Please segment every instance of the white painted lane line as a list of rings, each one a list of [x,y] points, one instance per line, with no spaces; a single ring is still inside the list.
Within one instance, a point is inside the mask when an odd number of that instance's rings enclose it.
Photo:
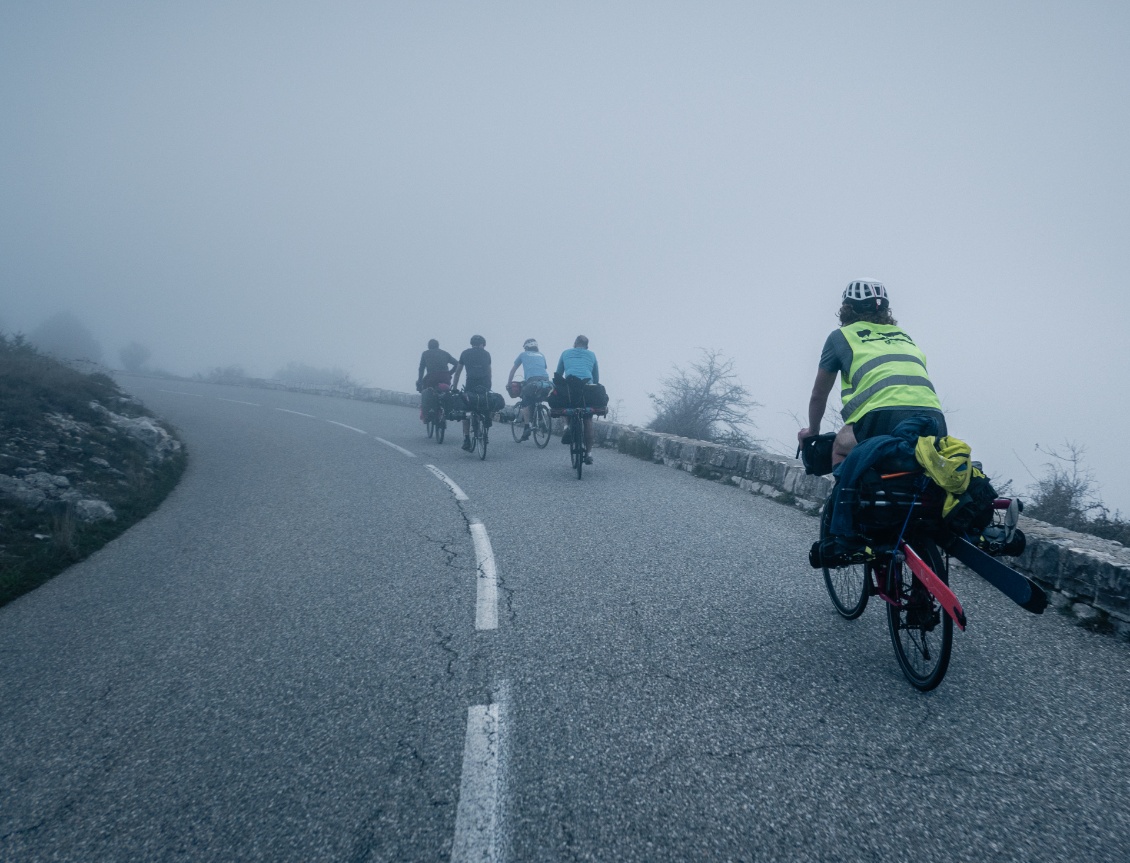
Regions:
[[[502,748],[504,713],[501,703],[469,707],[459,796],[451,863],[465,863],[469,861],[494,863],[502,859],[501,775],[500,752]]]
[[[301,416],[312,418],[317,418],[313,415],[309,414],[291,410],[280,408],[275,408],[275,410]]]
[[[477,591],[475,625],[477,630],[493,630],[498,628],[497,573],[495,559],[489,538],[485,526],[480,522],[474,521],[470,525],[477,561]]]
[[[259,404],[246,401],[239,400],[220,397],[216,397],[218,400],[252,406],[262,406]]]
[[[187,392],[183,391],[176,391],[164,389],[160,389],[157,391],[167,393],[184,395],[196,397],[205,397],[204,394]]]
[[[416,454],[387,440],[376,436],[374,439],[383,444],[396,450],[409,457],[415,458]]]
[[[331,420],[325,420],[329,423],[334,424],[347,429],[357,432],[361,434],[368,434],[367,432],[358,428],[351,426],[347,425],[343,423]]]
[[[424,467],[448,486],[453,493],[456,501],[467,501],[469,499],[465,492],[449,477],[433,465],[429,464]]]

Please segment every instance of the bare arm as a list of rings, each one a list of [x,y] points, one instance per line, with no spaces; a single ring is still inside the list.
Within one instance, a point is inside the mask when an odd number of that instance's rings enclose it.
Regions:
[[[835,383],[836,374],[822,369],[818,369],[810,397],[808,412],[808,427],[798,432],[798,440],[801,441],[819,433],[820,425],[826,409],[828,398]]]
[[[508,378],[507,385],[513,382],[513,379],[516,371],[519,367],[521,363],[516,362],[511,369]]]
[[[452,390],[457,389],[461,373],[463,368],[462,364],[457,362],[454,368],[453,379],[451,387]]]

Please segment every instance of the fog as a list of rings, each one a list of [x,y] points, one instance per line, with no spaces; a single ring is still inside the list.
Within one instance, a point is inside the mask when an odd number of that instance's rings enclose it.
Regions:
[[[661,378],[705,348],[724,350],[758,403],[755,435],[777,452],[790,451],[843,286],[854,277],[884,280],[895,315],[925,351],[953,433],[969,441],[991,475],[1027,485],[1046,459],[1033,447],[1083,443],[1107,504],[1130,513],[1130,469],[1122,452],[1130,198],[1130,6],[1114,3],[326,3],[6,3],[0,9],[0,314],[7,331],[29,331],[59,311],[76,315],[102,344],[108,361],[135,340],[151,350],[150,365],[185,375],[232,363],[264,377],[291,363],[340,368],[371,385],[410,391],[427,338],[458,354],[474,332],[486,336],[498,390],[525,337],[536,337],[550,359],[586,333],[622,419],[643,424]]]

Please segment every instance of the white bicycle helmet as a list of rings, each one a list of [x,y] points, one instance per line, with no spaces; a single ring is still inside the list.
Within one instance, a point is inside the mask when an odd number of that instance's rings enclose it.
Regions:
[[[531,338],[526,340],[523,345],[523,349],[526,351],[538,351],[538,344],[536,340]]]
[[[851,282],[845,289],[842,296],[843,300],[861,301],[870,299],[874,299],[884,303],[888,301],[887,291],[883,284],[877,280],[871,279],[862,279]]]

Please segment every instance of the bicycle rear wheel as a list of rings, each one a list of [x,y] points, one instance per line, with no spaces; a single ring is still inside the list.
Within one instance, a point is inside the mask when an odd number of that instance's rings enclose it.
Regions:
[[[513,438],[515,442],[520,442],[522,433],[524,427],[521,421],[520,412],[515,417],[510,424]]]
[[[545,448],[552,436],[552,428],[550,414],[548,406],[544,404],[538,404],[535,409],[534,415],[533,432],[533,436],[535,443],[538,448]]]
[[[953,633],[953,621],[903,561],[887,566],[886,581],[887,594],[892,603],[887,607],[889,630],[896,655],[905,677],[912,686],[921,691],[928,691],[940,684],[947,670],[951,654]],[[932,539],[918,535],[911,544],[942,582],[948,584],[948,569],[946,560]]]
[[[578,480],[582,479],[584,463],[584,444],[583,421],[578,417],[570,417],[570,424],[572,429],[570,447],[571,463],[576,472]]]
[[[483,423],[481,427],[481,435],[479,440],[480,454],[480,459],[485,461],[487,450],[487,446],[489,438],[489,428]]]
[[[853,620],[859,617],[866,608],[870,593],[869,588],[870,576],[867,566],[862,564],[833,568],[823,567],[823,578],[828,593],[837,612],[847,620]],[[830,535],[833,496],[829,496],[822,510],[820,528],[821,548]]]
[[[442,444],[445,436],[446,424],[446,418],[442,418],[437,421],[436,426],[435,439],[438,444]]]
[[[473,413],[469,413],[470,423],[471,447],[470,452],[473,454],[477,452],[481,433],[480,423],[477,415]]]
[[[435,431],[435,424],[432,419],[426,419],[426,432],[428,439],[432,438]]]

